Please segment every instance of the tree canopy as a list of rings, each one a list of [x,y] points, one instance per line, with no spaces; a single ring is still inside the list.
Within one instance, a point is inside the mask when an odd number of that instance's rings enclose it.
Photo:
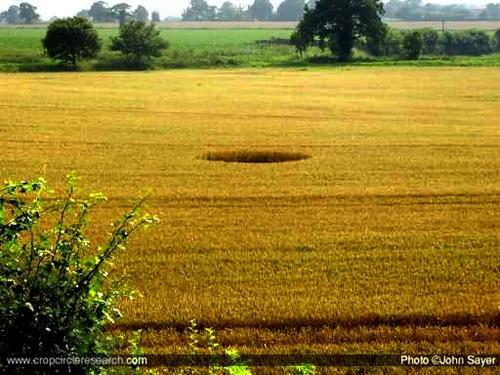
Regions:
[[[32,24],[39,21],[40,19],[40,15],[36,12],[37,8],[29,3],[25,2],[24,2],[19,5],[19,18],[26,24]]]
[[[183,20],[190,21],[210,20],[214,20],[216,15],[216,6],[211,6],[204,0],[190,0],[190,6],[186,9],[184,11],[182,15]]]
[[[301,19],[304,13],[305,1],[303,0],[284,0],[278,7],[276,15],[276,20],[281,21],[296,21]]]
[[[60,60],[68,64],[75,70],[77,66],[77,61],[94,58],[101,49],[101,42],[92,24],[87,18],[79,17],[60,19],[53,22],[49,25],[45,38],[41,41],[47,54],[50,58]]]
[[[352,55],[352,49],[356,40],[363,36],[370,37],[374,37],[384,33],[386,29],[381,19],[384,10],[382,0],[319,0],[316,4],[315,9],[307,9],[303,17],[292,36],[292,41],[296,48],[301,52],[313,44],[316,38],[328,46],[332,53],[337,55],[340,61],[349,61]]]
[[[145,68],[152,57],[160,57],[163,51],[169,47],[168,42],[161,38],[159,29],[158,31],[154,23],[149,24],[139,21],[131,21],[120,26],[119,36],[111,38],[111,50],[122,52],[132,64],[135,68]]]
[[[133,15],[134,19],[138,21],[145,22],[147,22],[149,19],[149,13],[147,9],[143,6],[142,5],[138,5],[136,9],[134,10]]]
[[[151,18],[152,22],[158,23],[162,21],[161,20],[160,13],[157,11],[153,11],[151,15]]]
[[[270,20],[273,16],[273,6],[269,0],[254,0],[254,3],[249,7],[248,12],[250,18],[255,20],[262,21],[266,21]]]
[[[20,12],[20,10],[18,6],[14,5],[12,5],[7,10],[0,13],[0,21],[4,21],[9,24],[17,24],[21,23]]]
[[[109,14],[111,14],[117,21],[118,19],[119,24],[122,25],[129,19],[133,18],[132,14],[130,12],[131,7],[129,4],[125,3],[118,3],[110,8],[109,10]]]

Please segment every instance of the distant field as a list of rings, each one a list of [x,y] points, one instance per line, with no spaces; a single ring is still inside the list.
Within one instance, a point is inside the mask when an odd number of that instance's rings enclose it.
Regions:
[[[471,29],[490,30],[495,30],[500,29],[500,21],[445,21],[445,30],[462,30]],[[433,28],[438,30],[442,30],[442,24],[440,21],[434,22],[416,21],[412,22],[404,21],[389,21],[388,24],[392,27],[399,29],[410,29],[429,28]]]
[[[0,75],[0,179],[33,177],[45,170],[51,182],[61,182],[65,173],[74,168],[82,178],[82,185],[106,193],[112,200],[93,222],[93,236],[102,237],[109,229],[104,223],[125,209],[129,200],[148,187],[153,190],[148,209],[161,217],[162,224],[131,242],[131,251],[122,255],[117,268],[145,297],[125,306],[127,319],[118,328],[144,328],[147,351],[165,352],[185,350],[185,337],[176,331],[193,318],[218,329],[223,343],[251,352],[339,352],[498,353],[500,332],[500,69],[359,68],[303,71],[271,70],[182,71],[137,73],[37,74]],[[313,158],[285,164],[230,164],[200,160],[199,156],[209,150],[229,151],[242,149],[304,152]],[[439,374],[456,372],[444,368]]]
[[[247,43],[251,43],[261,39],[268,39],[272,37],[290,37],[290,31],[277,29],[236,29],[228,31],[217,29],[164,29],[161,34],[175,47],[185,46],[192,47],[211,45],[212,46],[239,45]],[[41,40],[45,35],[45,28],[0,28],[0,52],[9,48],[30,49],[41,49]],[[118,28],[104,28],[98,27],[97,30],[102,40],[107,43],[110,37],[118,34]]]
[[[162,29],[161,35],[172,45],[160,62],[161,67],[202,67],[224,65],[232,65],[257,66],[270,64],[295,58],[295,53],[292,46],[260,46],[254,43],[258,40],[263,40],[273,38],[289,38],[291,31],[284,29],[234,29],[230,30],[216,29]],[[21,65],[21,69],[31,69],[37,65],[49,65],[50,61],[43,56],[41,40],[45,35],[45,28],[0,28],[0,70],[9,70],[11,65],[15,69]],[[117,35],[117,28],[99,27],[97,32],[104,43],[104,50],[101,55],[108,55],[112,54],[106,49],[109,45],[111,36]]]

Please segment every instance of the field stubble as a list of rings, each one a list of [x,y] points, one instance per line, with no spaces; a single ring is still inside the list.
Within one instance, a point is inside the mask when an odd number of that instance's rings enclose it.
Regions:
[[[360,69],[304,71],[275,70],[189,71],[142,73],[0,75],[0,144],[2,148],[0,178],[37,176],[44,168],[50,181],[62,181],[63,175],[73,168],[81,176],[82,184],[106,193],[112,199],[94,220],[93,234],[99,239],[108,229],[104,224],[126,207],[128,200],[149,186],[152,191],[149,210],[161,216],[162,225],[132,241],[131,250],[117,262],[117,268],[145,297],[124,307],[127,318],[120,328],[149,328],[145,341],[151,351],[178,350],[186,343],[182,336],[168,334],[172,328],[182,329],[192,317],[204,325],[217,327],[225,344],[239,345],[244,350],[291,351],[307,347],[313,352],[338,351],[362,352],[445,351],[498,352],[500,257],[500,69]],[[215,163],[198,159],[200,154],[212,150],[271,150],[312,154],[312,159],[280,164],[251,164]]]

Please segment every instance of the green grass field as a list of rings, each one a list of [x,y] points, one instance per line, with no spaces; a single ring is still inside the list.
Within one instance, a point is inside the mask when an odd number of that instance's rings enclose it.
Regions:
[[[312,64],[306,59],[313,56],[327,56],[329,52],[323,52],[316,48],[309,50],[303,58],[299,57],[292,46],[284,45],[258,45],[256,41],[274,38],[289,38],[292,31],[291,26],[280,28],[265,24],[266,28],[237,28],[238,24],[231,25],[222,25],[230,28],[224,28],[213,26],[209,28],[194,28],[162,28],[162,36],[171,43],[171,48],[155,63],[156,69],[183,68],[257,67],[306,67]],[[44,71],[61,70],[43,55],[41,40],[45,34],[45,29],[41,27],[26,28],[2,27],[0,31],[0,71],[12,72],[17,71]],[[495,54],[476,57],[446,57],[426,56],[417,61],[409,61],[394,59],[374,59],[359,51],[355,55],[357,65],[371,65],[438,66],[500,66],[500,54]],[[98,71],[126,70],[118,54],[108,51],[110,37],[117,34],[117,29],[106,25],[98,25],[98,32],[105,46],[96,60],[81,64],[81,70],[85,71],[100,70]]]
[[[258,40],[266,40],[272,38],[289,38],[291,30],[281,29],[234,29],[230,30],[214,29],[162,29],[162,36],[172,45],[158,65],[165,67],[185,67],[229,65],[269,65],[273,63],[296,59],[294,49],[290,46],[259,46],[254,42]],[[41,41],[45,34],[45,28],[0,28],[0,70],[14,70],[19,67],[24,70],[36,69],[37,63],[43,66],[51,62],[43,57]],[[98,32],[104,43],[104,51],[102,55],[108,56],[113,54],[106,50],[111,36],[117,35],[117,28],[99,28]]]
[[[217,329],[222,344],[235,346],[245,353],[499,353],[499,305],[500,265],[500,70],[496,68],[396,68],[380,68],[292,70],[288,69],[187,70],[141,73],[0,74],[0,119],[0,178],[30,178],[44,171],[56,186],[70,169],[78,171],[83,186],[105,192],[111,200],[91,221],[93,239],[103,238],[113,217],[124,211],[130,199],[150,187],[149,210],[161,217],[161,224],[130,242],[131,249],[116,262],[116,271],[145,296],[123,306],[127,317],[115,329],[143,328],[143,344],[147,352],[176,353],[186,352],[185,328],[190,318]],[[200,156],[217,151],[226,156],[236,150],[269,150],[310,154],[310,159],[278,164],[245,164],[204,161]],[[421,373],[454,374],[457,370],[444,368]],[[404,369],[386,371],[373,369],[363,373],[409,373]],[[470,369],[460,373],[473,374],[480,370]]]

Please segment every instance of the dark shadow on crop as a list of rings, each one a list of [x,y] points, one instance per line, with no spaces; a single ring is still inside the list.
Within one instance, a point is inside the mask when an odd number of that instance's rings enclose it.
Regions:
[[[385,315],[372,314],[356,317],[333,317],[329,319],[300,319],[302,318],[293,319],[254,321],[222,320],[214,321],[201,319],[198,322],[200,326],[211,327],[218,329],[237,328],[246,328],[280,330],[297,329],[306,327],[313,328],[323,328],[327,327],[332,328],[340,327],[344,328],[375,327],[383,326],[390,327],[471,327],[480,325],[487,327],[500,327],[500,314],[494,313],[473,314],[463,313],[453,313],[440,316],[429,314]],[[182,331],[186,329],[186,322],[177,320],[169,321],[149,321],[117,323],[116,328],[129,329],[135,330],[140,329],[150,329],[157,330],[173,328]]]
[[[215,161],[239,163],[253,163],[257,164],[274,163],[279,163],[304,160],[312,157],[307,154],[295,152],[289,152],[266,150],[257,151],[251,150],[239,150],[237,151],[211,151],[206,153],[201,156],[201,159],[209,161]]]

